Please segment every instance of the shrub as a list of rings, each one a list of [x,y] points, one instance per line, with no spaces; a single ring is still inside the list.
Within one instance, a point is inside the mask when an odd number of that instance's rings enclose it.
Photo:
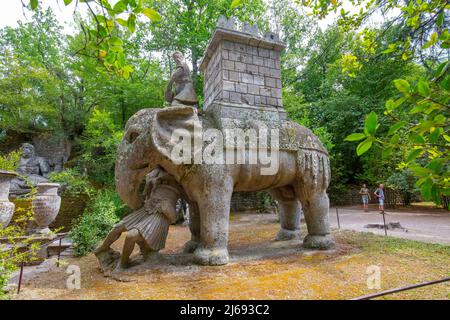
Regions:
[[[64,195],[77,196],[82,195],[86,195],[90,197],[94,194],[95,191],[92,185],[86,177],[82,175],[75,169],[70,168],[60,172],[54,172],[49,175],[49,181],[60,183],[64,188]]]
[[[39,242],[33,242],[33,239],[29,237],[28,238],[24,237],[26,234],[25,229],[19,225],[10,225],[2,230],[0,227],[0,238],[8,238],[7,242],[0,244],[0,300],[4,300],[10,298],[6,288],[12,273],[17,270],[19,265],[22,261],[26,263],[36,259],[36,254],[39,249]],[[22,215],[24,220],[30,221],[33,213],[30,211]],[[22,252],[25,246],[28,250],[26,252]]]
[[[81,153],[79,158],[77,159],[78,167],[82,168],[82,172],[86,171],[90,178],[97,183],[106,186],[114,182],[114,169],[116,158],[117,147],[122,138],[122,131],[114,122],[109,112],[98,109],[94,109],[93,113],[87,124],[82,136],[77,141],[81,148]]]
[[[386,182],[387,187],[397,191],[401,192],[403,196],[404,205],[410,205],[415,196],[419,191],[415,184],[417,179],[413,176],[411,171],[405,168],[404,170],[396,172],[389,177]]]
[[[15,171],[19,163],[22,154],[21,150],[11,151],[8,155],[2,156],[0,153],[0,169],[2,170],[11,171]]]
[[[276,205],[273,199],[269,193],[265,192],[257,192],[256,196],[257,200],[257,211],[260,213],[265,213],[276,206]]]
[[[111,190],[101,190],[91,200],[84,212],[70,232],[69,236],[74,242],[74,251],[77,256],[83,256],[94,250],[98,243],[107,235],[110,230],[119,220],[125,213],[126,207],[115,192]]]

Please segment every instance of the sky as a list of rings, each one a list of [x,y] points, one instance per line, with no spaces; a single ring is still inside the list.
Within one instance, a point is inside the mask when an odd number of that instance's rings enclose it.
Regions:
[[[20,0],[2,0],[2,6],[0,12],[0,28],[7,26],[16,27],[19,20],[25,22],[31,19],[32,12],[24,8]],[[50,6],[55,14],[56,17],[60,23],[64,28],[64,33],[70,33],[74,30],[73,23],[73,16],[75,8],[75,0],[73,3],[66,7],[62,0],[41,0],[41,6],[45,9]],[[79,5],[79,10],[86,11],[85,5]],[[23,0],[23,2],[27,4],[30,0]]]
[[[32,14],[29,10],[23,8],[22,2],[19,0],[1,0],[2,4],[0,12],[0,28],[7,26],[14,27],[18,25],[17,21],[25,22],[31,18]],[[75,5],[76,1],[73,1],[69,6],[65,6],[62,0],[40,0],[41,6],[45,9],[51,7],[57,19],[64,28],[63,32],[67,34],[71,33],[75,30],[73,21],[73,17],[75,9]],[[326,29],[326,27],[334,22],[336,15],[334,14],[329,14],[325,19],[318,21],[318,23],[322,30]],[[344,1],[344,8],[353,13],[359,11],[359,7],[353,7],[348,1]],[[83,17],[87,11],[86,4],[80,3],[78,10],[82,13]],[[384,19],[380,16],[376,15],[372,18],[372,22],[377,23]],[[28,3],[30,0],[23,0],[24,3]]]
[[[7,26],[16,27],[19,20],[25,22],[31,18],[32,14],[29,10],[23,8],[22,2],[19,0],[2,0],[2,6],[0,12],[0,28]],[[64,28],[64,33],[70,33],[74,30],[73,23],[73,16],[75,8],[75,1],[66,7],[62,0],[41,0],[41,6],[45,9],[51,7],[57,19]],[[329,17],[319,22],[320,27],[324,29],[330,24],[332,23],[335,17],[331,14]],[[85,4],[80,3],[78,8],[82,13],[86,13],[87,11]],[[23,0],[24,3],[28,3],[29,0]]]

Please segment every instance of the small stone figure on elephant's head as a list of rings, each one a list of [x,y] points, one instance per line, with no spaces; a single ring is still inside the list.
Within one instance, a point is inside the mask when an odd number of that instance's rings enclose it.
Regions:
[[[165,92],[165,100],[171,104],[171,106],[185,105],[192,106],[198,106],[198,99],[196,95],[191,77],[190,70],[182,54],[177,51],[172,56],[176,64],[176,68],[172,75]]]
[[[145,261],[151,255],[164,248],[168,233],[169,225],[175,223],[177,218],[176,211],[176,204],[182,193],[180,187],[173,177],[158,167],[149,173],[146,177],[146,182],[143,194],[145,198],[143,206],[128,215],[111,230],[101,246],[96,249],[95,253],[103,270],[114,269],[118,270],[129,267],[134,263],[129,258],[136,244],[140,247],[141,253]],[[120,237],[123,232],[127,232],[119,264],[115,264],[120,254],[109,247]]]
[[[51,171],[48,161],[45,159],[36,155],[34,145],[25,142],[22,146],[22,156],[20,159],[19,166],[16,171],[24,178],[17,178],[11,181],[11,186],[10,190],[11,194],[16,195],[21,195],[29,193],[31,190],[31,186],[35,186],[40,183],[48,182],[47,176]]]

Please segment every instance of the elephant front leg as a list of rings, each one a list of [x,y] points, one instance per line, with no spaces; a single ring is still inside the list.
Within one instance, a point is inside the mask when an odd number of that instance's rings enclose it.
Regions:
[[[330,234],[329,215],[329,200],[325,190],[320,192],[312,192],[307,196],[301,197],[306,224],[307,224],[308,234],[303,241],[303,245],[305,248],[314,249],[325,250],[334,248],[335,243]]]
[[[221,185],[220,187],[214,187],[208,188],[209,192],[199,199],[198,203],[200,214],[200,231],[201,239],[199,247],[194,251],[194,258],[196,262],[202,265],[223,265],[228,264],[229,258],[227,246],[228,242],[229,216],[230,212],[230,203],[232,191],[232,186]]]

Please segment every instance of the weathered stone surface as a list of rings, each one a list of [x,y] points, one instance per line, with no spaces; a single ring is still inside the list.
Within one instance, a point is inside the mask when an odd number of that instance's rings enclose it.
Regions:
[[[172,56],[176,64],[176,68],[172,75],[165,92],[165,97],[166,101],[173,105],[192,105],[194,106],[198,104],[198,100],[195,92],[190,74],[190,70],[184,59],[183,55],[179,52],[175,52]]]
[[[16,177],[16,173],[2,170],[0,170],[0,228],[6,228],[10,222],[12,218],[14,211],[15,207],[14,203],[10,202],[8,197],[10,188],[10,181]]]
[[[204,106],[205,110],[215,101],[238,103],[257,106],[259,105],[278,108],[282,107],[281,94],[276,93],[275,99],[261,99],[257,90],[253,87],[250,93],[243,90],[242,83],[257,86],[261,89],[268,87],[276,87],[278,79],[281,84],[280,57],[279,53],[285,47],[273,33],[262,38],[257,27],[244,23],[240,32],[235,27],[229,28],[225,18],[221,18],[209,44],[199,68],[205,73],[205,84],[204,91],[205,101]],[[218,78],[227,82],[216,81]],[[222,91],[230,91],[224,95]],[[266,97],[272,97],[269,93]],[[237,94],[232,94],[233,90]]]
[[[38,233],[47,234],[50,232],[48,227],[55,219],[59,212],[60,207],[61,203],[61,199],[58,195],[58,190],[60,185],[56,183],[41,183],[37,185],[37,193],[35,197],[32,201],[32,208],[33,212],[34,220],[38,227],[34,232]]]
[[[136,243],[140,246],[141,254],[146,258],[164,248],[168,233],[169,225],[175,223],[177,219],[176,206],[178,200],[182,195],[182,189],[172,176],[168,175],[164,170],[158,167],[146,176],[146,184],[143,193],[145,200],[142,206],[127,216],[112,229],[101,246],[96,249],[95,253],[103,270],[110,269],[113,262],[118,269],[126,268],[132,265],[130,257]],[[121,256],[112,251],[110,247],[120,236],[123,232],[127,232],[125,243],[122,252]]]
[[[31,191],[31,187],[27,184],[29,183],[33,186],[36,186],[40,183],[44,183],[48,182],[47,176],[51,171],[49,163],[46,159],[36,155],[34,146],[28,143],[24,143],[22,146],[22,154],[17,171],[19,174],[26,177],[28,182],[27,182],[21,178],[14,178],[11,182],[10,192],[12,196],[17,196],[29,193]]]
[[[316,136],[309,130],[293,122],[281,119],[278,110],[268,107],[251,110],[244,108],[238,103],[232,108],[224,108],[215,101],[203,116],[199,116],[196,109],[191,107],[174,107],[162,109],[143,109],[130,118],[126,126],[124,138],[119,147],[116,168],[116,188],[123,201],[132,207],[138,208],[142,201],[139,195],[139,188],[144,177],[153,168],[160,166],[178,182],[184,191],[190,207],[190,224],[192,239],[187,248],[192,252],[192,243],[199,244],[194,253],[195,259],[199,264],[220,265],[228,262],[227,240],[231,195],[233,191],[261,191],[268,190],[280,206],[280,216],[281,228],[288,231],[281,231],[279,239],[297,237],[300,218],[299,202],[302,203],[309,234],[304,245],[324,249],[329,248],[333,242],[328,236],[330,232],[328,218],[328,198],[326,192],[330,179],[329,160],[326,151]],[[262,176],[259,165],[239,164],[178,164],[170,157],[177,142],[170,138],[175,130],[189,132],[194,141],[201,138],[202,129],[214,128],[222,130],[227,128],[258,129],[261,124],[280,130],[280,140],[282,144],[279,153],[279,170],[271,176]],[[236,117],[231,114],[224,117],[223,112],[235,112]],[[239,94],[231,91],[230,96]],[[132,131],[134,138],[129,140]]]

